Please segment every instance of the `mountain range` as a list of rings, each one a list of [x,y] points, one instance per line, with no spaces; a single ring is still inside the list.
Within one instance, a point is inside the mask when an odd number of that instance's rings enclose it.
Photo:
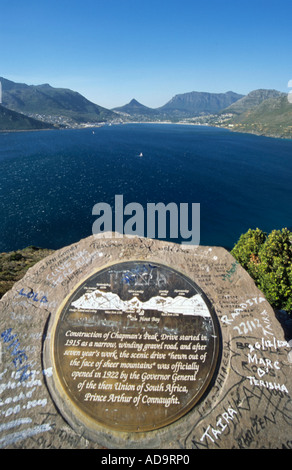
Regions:
[[[236,101],[232,104],[225,108],[224,112],[231,112],[237,114],[237,115],[245,112],[254,109],[266,100],[279,98],[284,94],[276,90],[262,89],[258,89],[260,90],[255,90],[242,97]]]
[[[277,137],[292,138],[292,104],[288,103],[287,94],[275,90],[260,89],[252,91],[246,95],[238,94],[231,91],[224,93],[190,92],[176,95],[163,106],[156,108],[150,108],[133,99],[127,104],[110,110],[93,103],[77,92],[64,88],[54,88],[48,84],[36,85],[29,85],[22,83],[17,83],[0,77],[2,88],[2,103],[0,107],[0,130],[25,130],[86,127],[92,127],[111,122],[117,123],[132,122],[180,122],[199,125],[205,125],[228,128],[233,131],[246,132]]]
[[[35,85],[29,85],[21,83],[17,83],[0,77],[0,81],[2,85],[2,105],[7,108],[14,111],[42,121],[46,121],[58,125],[64,123],[70,125],[88,123],[86,122],[97,123],[104,122],[114,118],[115,114],[109,110],[93,103],[88,100],[80,94],[69,89],[57,88],[52,88],[49,84]]]
[[[98,289],[91,292],[83,294],[80,298],[72,303],[72,306],[78,309],[85,310],[113,310],[129,312],[145,310],[153,310],[163,312],[169,314],[179,314],[209,317],[210,313],[206,305],[201,296],[197,294],[190,298],[179,296],[174,297],[176,298],[156,296],[151,298],[147,301],[143,302],[136,297],[134,297],[127,301],[122,300],[117,294],[110,292],[104,292]]]
[[[134,121],[165,121],[180,122],[198,125],[206,125],[227,128],[233,131],[251,133],[268,136],[284,138],[292,138],[292,105],[287,98],[287,94],[276,90],[258,89],[251,92],[246,95],[241,95],[231,92],[220,94],[194,92],[177,95],[162,107],[154,109],[146,107],[134,99],[129,104],[112,110],[125,118]]]
[[[166,114],[170,113],[181,118],[181,116],[189,117],[196,116],[203,114],[212,114],[217,113],[236,102],[244,96],[231,91],[224,93],[217,93],[197,92],[193,91],[193,92],[176,95],[167,103],[163,107],[159,108],[160,113]]]
[[[140,103],[135,99],[132,99],[129,103],[123,106],[111,109],[115,112],[125,116],[137,118],[141,117],[144,120],[148,118],[159,118],[160,116],[159,110],[154,109],[146,106]]]
[[[228,126],[237,131],[282,138],[292,138],[292,104],[288,101],[286,93],[281,93],[270,89],[270,93],[265,97],[267,90],[259,90],[251,93],[241,100],[228,108],[226,111],[234,113],[228,122]],[[255,103],[262,95],[262,99],[255,105]]]
[[[178,120],[191,117],[210,114],[217,113],[239,100],[245,96],[230,91],[226,93],[215,93],[199,92],[193,91],[193,92],[175,95],[172,99],[163,106],[158,108],[149,108],[143,105],[134,99],[129,103],[121,107],[113,108],[113,111],[134,117],[144,117],[146,121],[148,118],[155,118],[170,120]]]

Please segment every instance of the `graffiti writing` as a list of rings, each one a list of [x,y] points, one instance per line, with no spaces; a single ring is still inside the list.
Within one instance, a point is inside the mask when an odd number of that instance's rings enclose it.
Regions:
[[[39,297],[39,294],[34,292],[32,289],[28,292],[25,292],[23,287],[19,292],[19,296],[23,296],[34,301],[34,302],[47,303],[48,303],[47,297],[44,295],[41,297]]]
[[[12,334],[12,328],[9,328],[1,333],[1,337],[3,341],[6,346],[6,348],[10,353],[13,359],[11,360],[16,368],[17,372],[21,373],[19,378],[20,382],[27,380],[31,376],[31,372],[28,370],[31,366],[27,364],[28,358],[24,349],[20,349],[20,342],[16,334]]]

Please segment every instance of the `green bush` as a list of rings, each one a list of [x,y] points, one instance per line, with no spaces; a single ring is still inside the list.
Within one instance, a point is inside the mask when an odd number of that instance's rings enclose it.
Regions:
[[[247,271],[255,281],[256,284],[263,293],[274,309],[283,309],[292,314],[292,233],[286,228],[279,230],[274,230],[268,235],[259,229],[254,230],[250,229],[247,233],[243,234],[231,252],[235,258]]]
[[[12,253],[9,257],[9,260],[12,261],[19,261],[23,259],[23,257],[21,253],[16,252]]]

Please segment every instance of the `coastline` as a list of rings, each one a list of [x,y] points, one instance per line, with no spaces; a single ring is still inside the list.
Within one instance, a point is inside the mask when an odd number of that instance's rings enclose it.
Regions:
[[[33,132],[48,131],[63,130],[59,128],[44,128],[42,129],[18,129],[4,130],[0,130],[0,134],[10,133],[27,132]]]
[[[228,126],[220,126],[208,124],[202,124],[186,122],[182,121],[178,122],[164,121],[130,121],[121,124],[151,124],[180,125],[200,127],[207,127],[211,128],[224,129],[234,133],[247,134],[253,135],[261,137],[267,137],[277,139],[288,140],[292,140],[292,135],[290,136],[277,135],[252,131],[245,131],[241,129],[239,130],[233,128]]]
[[[61,128],[61,127],[38,129],[20,129],[0,130],[0,134],[13,133],[31,132],[52,131],[75,130],[97,129],[106,126],[113,126],[122,125],[137,124],[168,125],[188,126],[203,127],[215,128],[220,129],[224,129],[234,133],[247,134],[262,137],[285,140],[292,140],[292,135],[290,136],[277,135],[273,134],[256,132],[257,131],[246,131],[242,129],[235,129],[231,127],[227,126],[220,126],[208,124],[202,124],[180,121],[176,122],[168,121],[125,121],[117,123],[110,122],[106,122],[99,125],[95,124],[90,124],[81,126]]]

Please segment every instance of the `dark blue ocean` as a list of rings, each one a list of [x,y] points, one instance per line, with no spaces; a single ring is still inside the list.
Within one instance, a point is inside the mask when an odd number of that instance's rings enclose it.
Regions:
[[[99,202],[109,203],[114,209],[115,195],[124,195],[124,205],[137,201],[146,209],[147,203],[200,203],[200,244],[221,246],[231,249],[237,241],[240,235],[249,229],[258,227],[267,232],[285,227],[292,228],[292,140],[282,140],[232,132],[222,129],[179,125],[147,124],[128,124],[91,129],[10,133],[0,133],[0,192],[1,230],[0,251],[16,250],[31,245],[56,249],[72,243],[92,234],[92,226],[97,217],[92,215],[92,207]],[[143,159],[136,156],[143,151]]]

